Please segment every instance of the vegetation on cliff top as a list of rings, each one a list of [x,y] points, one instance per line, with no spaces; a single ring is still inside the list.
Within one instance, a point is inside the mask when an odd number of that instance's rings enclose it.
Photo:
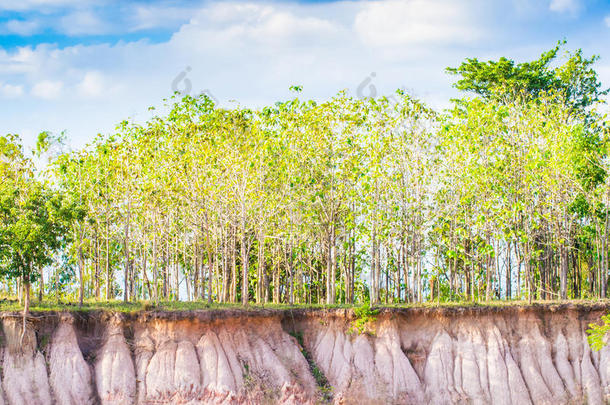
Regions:
[[[356,318],[365,318],[373,323],[379,313],[388,310],[417,309],[421,310],[430,309],[474,309],[487,310],[517,308],[549,308],[568,304],[583,308],[598,309],[610,308],[610,300],[538,300],[531,303],[527,300],[516,301],[496,300],[485,302],[448,302],[400,303],[375,306],[369,307],[365,304],[336,304],[332,305],[318,304],[260,304],[252,303],[245,308],[239,303],[208,303],[204,301],[160,301],[157,305],[153,302],[140,300],[126,303],[122,300],[100,301],[88,299],[81,305],[77,302],[57,302],[52,300],[32,301],[30,307],[30,312],[84,312],[99,311],[133,313],[145,311],[168,312],[209,311],[239,311],[258,312],[266,310],[278,311],[303,310],[353,310]],[[0,299],[0,312],[16,312],[22,310],[22,306],[17,299]],[[366,312],[360,315],[355,312],[363,307],[367,307]],[[365,329],[359,331],[355,328],[353,332],[364,333]]]
[[[520,64],[505,58],[484,63],[472,58],[448,72],[458,76],[457,88],[474,94],[455,101],[451,110],[437,113],[401,90],[391,97],[357,99],[343,92],[325,102],[298,99],[299,87],[294,99],[256,110],[216,107],[209,98],[175,97],[168,101],[167,110],[143,124],[122,121],[114,134],[99,136],[85,149],[65,151],[63,134],[41,133],[35,155],[50,162],[44,171],[37,170],[15,134],[0,137],[0,265],[2,288],[7,295],[29,298],[31,284],[39,296],[100,307],[122,296],[125,308],[144,306],[144,300],[171,307],[222,303],[309,305],[358,304],[386,305],[429,302],[557,299],[606,297],[608,278],[608,230],[610,226],[609,126],[601,101],[605,95],[593,66],[597,58],[585,58],[581,50],[561,56],[561,44],[534,61]]]

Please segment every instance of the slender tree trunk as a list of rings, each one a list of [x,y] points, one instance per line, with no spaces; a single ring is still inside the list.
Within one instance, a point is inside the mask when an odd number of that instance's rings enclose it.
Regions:
[[[327,234],[327,238],[326,271],[326,299],[325,301],[326,305],[330,305],[332,302],[332,289],[331,285],[332,283],[331,279],[332,271],[332,238],[330,230]]]
[[[507,245],[507,258],[506,279],[506,299],[510,300],[512,299],[511,290],[511,270],[512,266],[511,265],[511,246],[510,241]]]
[[[16,286],[16,290],[18,298],[19,304],[20,305],[24,304],[23,303],[23,283],[22,278],[17,278],[17,280],[15,280]]]
[[[41,266],[39,269],[39,283],[38,302],[40,303],[42,302],[44,291],[44,285],[45,287],[44,278],[43,269]]]
[[[167,301],[169,297],[169,266],[170,262],[169,241],[170,235],[167,233],[165,241],[165,249],[163,253],[163,262],[164,260],[163,267],[163,299]]]
[[[205,217],[205,227],[207,258],[208,264],[207,262],[208,268],[208,278],[207,282],[208,292],[207,301],[210,305],[212,301],[212,270],[213,272],[212,264],[213,256],[212,250],[208,217],[207,211]]]
[[[257,278],[256,301],[257,303],[261,303],[263,300],[263,291],[264,281],[263,277],[264,269],[264,237],[261,231],[258,236],[258,240],[257,242],[258,248],[257,263]]]
[[[206,247],[201,249],[201,258],[200,262],[201,278],[201,299],[203,302],[206,298],[206,289],[208,284],[206,282],[205,267],[207,251],[207,244]],[[227,302],[225,301],[220,301],[223,302]]]
[[[112,282],[110,274],[110,263],[109,236],[109,224],[107,220],[106,225],[106,240],[105,238],[106,245],[105,254],[106,252],[105,261],[106,287],[106,300],[110,300],[113,295],[111,291],[112,291]]]
[[[355,302],[355,259],[356,261],[355,252],[355,237],[352,238],[350,245],[351,252],[350,253],[350,288],[349,286],[350,292],[350,298],[349,303],[352,304]]]
[[[294,303],[294,270],[293,255],[293,251],[291,242],[289,242],[288,253],[287,267],[289,275],[289,285],[288,300],[288,304],[291,305]]]
[[[414,291],[414,302],[420,303],[420,287],[421,283],[420,280],[419,257],[417,246],[417,236],[414,225],[413,227],[413,231],[412,252],[412,257],[415,262],[414,271],[414,281],[413,285]]]
[[[159,300],[158,293],[158,268],[157,263],[158,259],[157,254],[157,243],[156,226],[153,230],[153,290],[155,305],[158,305]],[[156,225],[156,220],[155,223]]]
[[[233,304],[237,302],[237,281],[238,283],[237,276],[237,264],[236,241],[236,232],[235,227],[231,227],[231,246],[230,250],[231,258],[231,287],[230,300]]]
[[[331,292],[330,299],[330,304],[336,304],[336,277],[337,259],[335,227],[333,223],[332,229],[330,243],[331,241],[330,260],[330,275],[329,273],[330,281],[330,288]]]
[[[81,306],[81,308],[83,304],[84,288],[84,264],[82,246],[82,239],[81,241],[79,237],[78,257],[79,277],[79,306]]]
[[[23,280],[23,297],[24,309],[23,313],[24,319],[24,328],[25,326],[25,316],[29,313],[31,300],[30,297],[30,283],[28,280],[27,282],[25,278]]]
[[[222,262],[222,279],[221,294],[219,298],[221,302],[225,302],[229,301],[229,249],[228,236],[225,229],[221,227],[221,240]]]
[[[130,213],[128,209],[125,227],[124,247],[125,253],[124,279],[124,302],[128,302],[129,298],[129,276],[130,278],[129,271],[130,262],[129,247],[129,231],[130,223],[129,225],[130,217]]]
[[[375,306],[378,302],[379,298],[378,287],[377,262],[377,253],[378,255],[377,246],[376,233],[375,224],[373,224],[373,228],[371,242],[372,242],[371,251],[371,256],[370,287],[370,304]]]
[[[179,275],[180,269],[178,257],[179,239],[178,235],[176,235],[175,242],[174,253],[175,251],[174,258],[174,276],[175,290],[174,299],[175,301],[179,301],[180,297],[179,290]]]
[[[142,253],[142,261],[143,259],[142,266],[143,280],[148,292],[148,300],[152,299],[152,291],[149,279],[147,273],[147,260],[148,256],[146,247],[144,245],[141,249]]]
[[[567,250],[563,242],[560,245],[560,297],[563,301],[567,299],[567,286],[568,264]]]
[[[23,299],[24,303],[24,307],[22,317],[22,331],[20,340],[20,344],[23,345],[23,340],[26,332],[27,322],[27,317],[29,313],[30,307],[30,281],[24,277],[23,280],[23,284],[24,288],[23,289],[24,297]],[[31,264],[30,269],[31,271]]]
[[[607,203],[606,208],[606,214],[604,226],[604,230],[602,239],[601,256],[601,266],[600,273],[601,287],[600,292],[601,298],[606,298],[607,292],[607,283],[608,261],[607,243],[608,235],[608,228],[610,224],[610,214]]]
[[[193,300],[197,300],[199,296],[199,262],[198,241],[196,236],[193,247],[193,273],[194,271],[193,278]]]
[[[243,306],[248,306],[249,296],[248,274],[249,272],[249,261],[247,245],[247,240],[245,219],[242,216],[242,222],[241,227],[242,237],[240,249],[241,255],[242,275],[241,302]]]
[[[280,266],[279,261],[277,258],[279,255],[277,244],[274,248],[274,255],[275,259],[273,265],[273,303],[278,304],[281,298],[280,293],[281,293],[279,283],[280,285]]]
[[[95,275],[94,279],[95,291],[95,295],[96,301],[100,301],[100,281],[101,277],[100,273],[99,246],[98,226],[96,221],[94,238],[95,242],[94,249],[95,254],[94,255]]]

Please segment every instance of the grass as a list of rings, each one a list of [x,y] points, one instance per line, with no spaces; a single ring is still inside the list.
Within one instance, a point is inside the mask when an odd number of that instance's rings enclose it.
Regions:
[[[290,334],[296,339],[300,347],[302,354],[306,360],[309,366],[311,372],[315,380],[321,395],[324,402],[330,402],[332,398],[333,389],[323,372],[322,372],[314,361],[310,353],[306,350],[303,339],[303,336],[301,332],[291,332]]]
[[[149,310],[168,311],[213,310],[233,310],[237,309],[242,310],[281,309],[312,308],[350,308],[354,306],[343,304],[331,305],[311,305],[303,304],[299,305],[277,304],[259,304],[251,303],[245,308],[239,303],[210,303],[199,301],[190,302],[180,301],[162,301],[157,305],[151,301],[147,301],[125,302],[121,300],[98,301],[92,300],[85,300],[82,306],[78,306],[78,302],[64,301],[59,303],[52,298],[48,298],[39,303],[37,299],[32,299],[30,306],[30,311],[34,312],[55,311],[83,311],[104,310],[118,312],[136,312]],[[15,297],[0,297],[0,311],[21,311],[23,308]]]
[[[81,307],[75,302],[64,302],[58,303],[52,297],[39,303],[36,298],[31,301],[30,311],[34,312],[55,311],[86,311],[103,310],[115,312],[136,312],[149,310],[166,311],[213,310],[240,310],[255,311],[263,309],[276,309],[280,310],[297,309],[354,309],[362,307],[360,303],[354,305],[346,304],[325,305],[321,304],[297,304],[293,305],[283,304],[259,304],[251,303],[245,308],[236,303],[210,303],[199,301],[190,302],[178,301],[165,301],[156,306],[150,301],[124,302],[120,300],[100,301],[86,300]],[[527,300],[498,301],[483,302],[438,302],[387,304],[380,303],[372,308],[468,308],[530,306]],[[567,303],[586,306],[600,304],[610,305],[610,299],[593,299],[589,300],[573,300],[561,301],[557,300],[533,301],[533,305],[558,305]],[[15,297],[0,297],[0,311],[19,311],[23,309]]]

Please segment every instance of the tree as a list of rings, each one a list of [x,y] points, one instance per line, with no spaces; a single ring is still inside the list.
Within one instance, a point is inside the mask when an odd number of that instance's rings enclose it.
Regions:
[[[554,48],[542,54],[539,59],[529,62],[517,63],[513,60],[503,57],[496,61],[481,62],[476,58],[469,58],[457,68],[446,68],[447,73],[460,77],[454,85],[457,89],[474,93],[486,99],[513,99],[525,95],[533,99],[550,92],[561,93],[564,97],[565,103],[573,109],[581,111],[601,100],[603,96],[608,94],[609,89],[602,89],[597,73],[592,66],[600,57],[594,56],[587,59],[583,55],[582,48],[567,54],[567,59],[564,64],[557,67],[552,66],[553,62],[557,59],[560,49],[566,42],[561,40]]]
[[[3,159],[2,172],[2,184],[0,188],[0,270],[4,276],[19,280],[23,287],[22,291],[24,300],[24,322],[30,306],[30,286],[41,276],[43,267],[52,262],[53,253],[66,243],[66,226],[70,220],[70,213],[61,195],[48,189],[33,177],[32,163],[22,152],[18,137],[10,135],[6,137],[0,137],[0,153]]]

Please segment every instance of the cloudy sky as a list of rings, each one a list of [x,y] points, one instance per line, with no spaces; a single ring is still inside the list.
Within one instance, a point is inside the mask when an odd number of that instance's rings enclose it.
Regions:
[[[328,98],[343,88],[355,95],[389,94],[399,86],[439,109],[447,106],[447,100],[455,94],[444,68],[458,65],[466,56],[486,59],[508,56],[520,61],[533,59],[562,39],[568,39],[568,49],[583,48],[587,55],[601,55],[598,69],[605,85],[610,87],[610,3],[606,0],[494,0],[314,1],[270,2],[156,1],[128,2],[117,0],[0,0],[0,133],[19,133],[29,146],[41,130],[66,131],[73,147],[83,146],[98,133],[109,133],[122,119],[146,120],[149,106],[158,106],[175,90],[196,94],[205,90],[223,105],[260,106],[290,97],[289,86],[296,84],[304,86],[304,96],[319,99]]]

